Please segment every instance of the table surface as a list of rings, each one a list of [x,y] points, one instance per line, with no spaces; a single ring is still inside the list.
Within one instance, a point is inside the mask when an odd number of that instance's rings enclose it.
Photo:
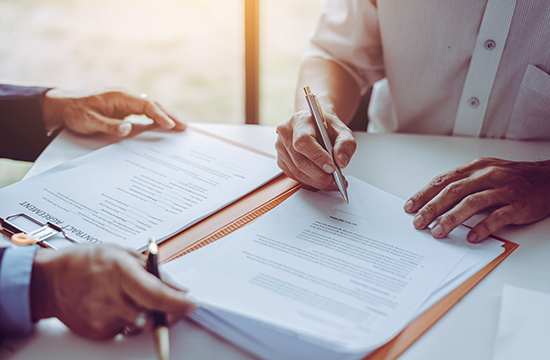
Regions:
[[[550,293],[550,231],[550,217],[537,223],[525,226],[509,226],[498,231],[496,235],[518,243],[520,247],[471,291],[424,335],[399,358],[404,360],[419,359],[491,359],[497,326],[501,292],[504,284]],[[419,135],[355,133],[358,149],[349,166],[343,171],[345,175],[352,175],[405,200],[437,175],[479,157],[495,157],[513,160],[535,161],[550,158],[550,142],[524,142],[504,140]],[[32,336],[22,339],[7,339],[0,350],[0,359],[27,359],[31,358],[52,359],[66,358],[95,359],[154,359],[152,339],[148,334],[101,343],[87,340],[73,334],[56,319],[38,322],[37,330]],[[198,359],[255,359],[249,355],[188,321],[181,321],[171,332],[173,358]],[[118,140],[109,136],[81,137],[64,131],[42,154],[26,176],[31,176],[70,159]],[[202,124],[192,124],[197,127],[273,154],[276,135],[273,127],[248,125]]]

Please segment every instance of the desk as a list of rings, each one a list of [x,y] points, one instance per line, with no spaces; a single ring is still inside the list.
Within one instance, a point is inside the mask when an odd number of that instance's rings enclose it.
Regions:
[[[531,225],[501,229],[496,234],[517,243],[521,246],[477,286],[439,321],[407,351],[399,358],[404,360],[421,359],[490,359],[496,330],[502,285],[508,284],[550,294],[550,218]],[[405,199],[427,183],[434,176],[480,156],[498,157],[513,160],[527,160],[531,161],[550,158],[550,142],[522,142],[502,140],[395,134],[375,134],[357,133],[358,149],[351,163],[343,172],[357,177],[401,198]],[[16,350],[14,354],[4,347],[0,351],[0,359],[128,359],[154,359],[152,338],[147,333],[136,337],[100,343],[80,338],[72,334],[57,320],[50,319],[39,322],[36,333],[31,337],[23,339],[7,339],[6,345]],[[213,335],[186,321],[181,321],[171,332],[173,357],[179,359],[254,359],[248,355]],[[31,176],[57,164],[116,140],[105,136],[83,138],[64,132],[44,151],[27,176]],[[273,127],[244,125],[194,124],[200,128],[271,153],[275,152],[273,146],[276,136]]]

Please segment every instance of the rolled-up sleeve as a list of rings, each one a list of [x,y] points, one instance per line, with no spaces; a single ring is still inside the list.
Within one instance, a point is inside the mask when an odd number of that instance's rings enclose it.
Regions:
[[[378,19],[377,7],[374,0],[326,0],[316,27],[310,39],[310,45],[306,52],[304,57],[317,57],[333,61],[348,71],[364,94],[375,82],[385,77],[383,57]]]
[[[30,306],[30,284],[32,268],[34,257],[37,247],[35,246],[26,246],[21,247],[5,249],[0,265],[0,334],[11,336],[28,334],[32,329],[33,325]]]

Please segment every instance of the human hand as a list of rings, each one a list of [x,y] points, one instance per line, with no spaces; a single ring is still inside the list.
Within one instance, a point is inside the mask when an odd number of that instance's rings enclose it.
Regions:
[[[102,245],[79,245],[55,251],[46,249],[37,250],[34,261],[31,279],[31,311],[34,320],[55,316],[76,333],[89,338],[106,339],[121,333],[125,327],[136,325],[142,327],[146,325],[143,315],[155,311],[165,312],[172,317],[180,317],[193,311],[195,305],[187,300],[184,292],[162,282],[156,277],[145,270],[145,256],[114,246]]]
[[[283,170],[286,175],[305,184],[324,190],[334,190],[338,189],[332,174],[335,170],[335,163],[331,157],[318,141],[316,137],[316,127],[310,113],[306,111],[299,111],[288,120],[280,124],[277,128],[278,137],[275,145],[277,152],[277,159],[279,167]],[[336,164],[341,168],[345,168],[348,164],[356,149],[356,143],[350,129],[335,116],[326,112],[324,113],[328,126],[328,133],[333,143],[333,151]]]
[[[434,178],[430,183],[410,198],[404,206],[405,211],[410,213],[418,211],[413,221],[414,226],[418,229],[426,229],[436,218],[440,217],[430,231],[435,238],[443,238],[456,227],[478,212],[489,210],[489,215],[470,230],[467,236],[468,241],[474,243],[480,242],[498,229],[506,225],[523,225],[541,220],[550,214],[550,161],[536,162],[515,162],[492,158],[480,158]]]
[[[139,96],[127,91],[118,89],[90,92],[71,92],[55,89],[51,89],[46,93],[43,105],[43,116],[47,131],[65,125],[71,130],[77,133],[86,135],[102,133],[123,137],[129,135],[133,127],[139,131],[152,127],[147,125],[138,125],[122,120],[130,114],[145,115],[154,121],[154,123],[164,129],[170,129],[178,131],[184,131],[186,124],[162,108],[159,104],[145,96]]]

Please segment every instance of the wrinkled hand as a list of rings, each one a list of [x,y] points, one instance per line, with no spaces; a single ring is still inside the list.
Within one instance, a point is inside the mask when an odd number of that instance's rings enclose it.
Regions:
[[[175,116],[169,113],[157,103],[145,96],[139,96],[127,91],[118,89],[92,92],[71,92],[55,89],[51,89],[46,93],[43,106],[43,112],[44,122],[48,130],[56,128],[61,125],[65,125],[71,130],[77,133],[86,135],[101,133],[124,137],[131,133],[132,127],[139,131],[151,127],[144,125],[138,125],[122,120],[127,116],[132,114],[139,115],[145,115],[154,121],[154,123],[164,129],[172,129],[178,131],[183,131],[187,125]]]
[[[278,137],[276,143],[278,165],[286,175],[298,181],[322,190],[338,190],[332,174],[335,169],[334,161],[316,138],[316,128],[313,119],[308,111],[300,111],[293,115],[292,118],[280,124],[277,128]],[[350,129],[335,116],[328,113],[324,113],[329,128],[328,133],[333,143],[333,150],[337,165],[341,168],[346,168],[356,148],[356,143]]]
[[[432,235],[437,238],[443,238],[456,227],[478,212],[489,210],[489,215],[469,231],[467,238],[469,242],[476,243],[482,241],[498,229],[506,225],[523,225],[541,220],[550,214],[550,161],[538,162],[514,162],[491,158],[481,158],[465,164],[458,168],[436,177],[425,187],[415,194],[405,203],[404,210],[410,213],[418,211],[412,223],[418,229],[425,229],[432,221],[441,216],[431,230]]]
[[[185,293],[165,284],[145,270],[145,256],[113,246],[103,245],[79,245],[56,251],[40,248],[35,255],[31,280],[31,311],[34,320],[55,316],[71,329],[82,336],[97,339],[106,339],[121,333],[126,326],[135,324],[140,317],[154,310],[165,312],[172,317],[180,317],[194,310],[194,305],[185,297]]]

